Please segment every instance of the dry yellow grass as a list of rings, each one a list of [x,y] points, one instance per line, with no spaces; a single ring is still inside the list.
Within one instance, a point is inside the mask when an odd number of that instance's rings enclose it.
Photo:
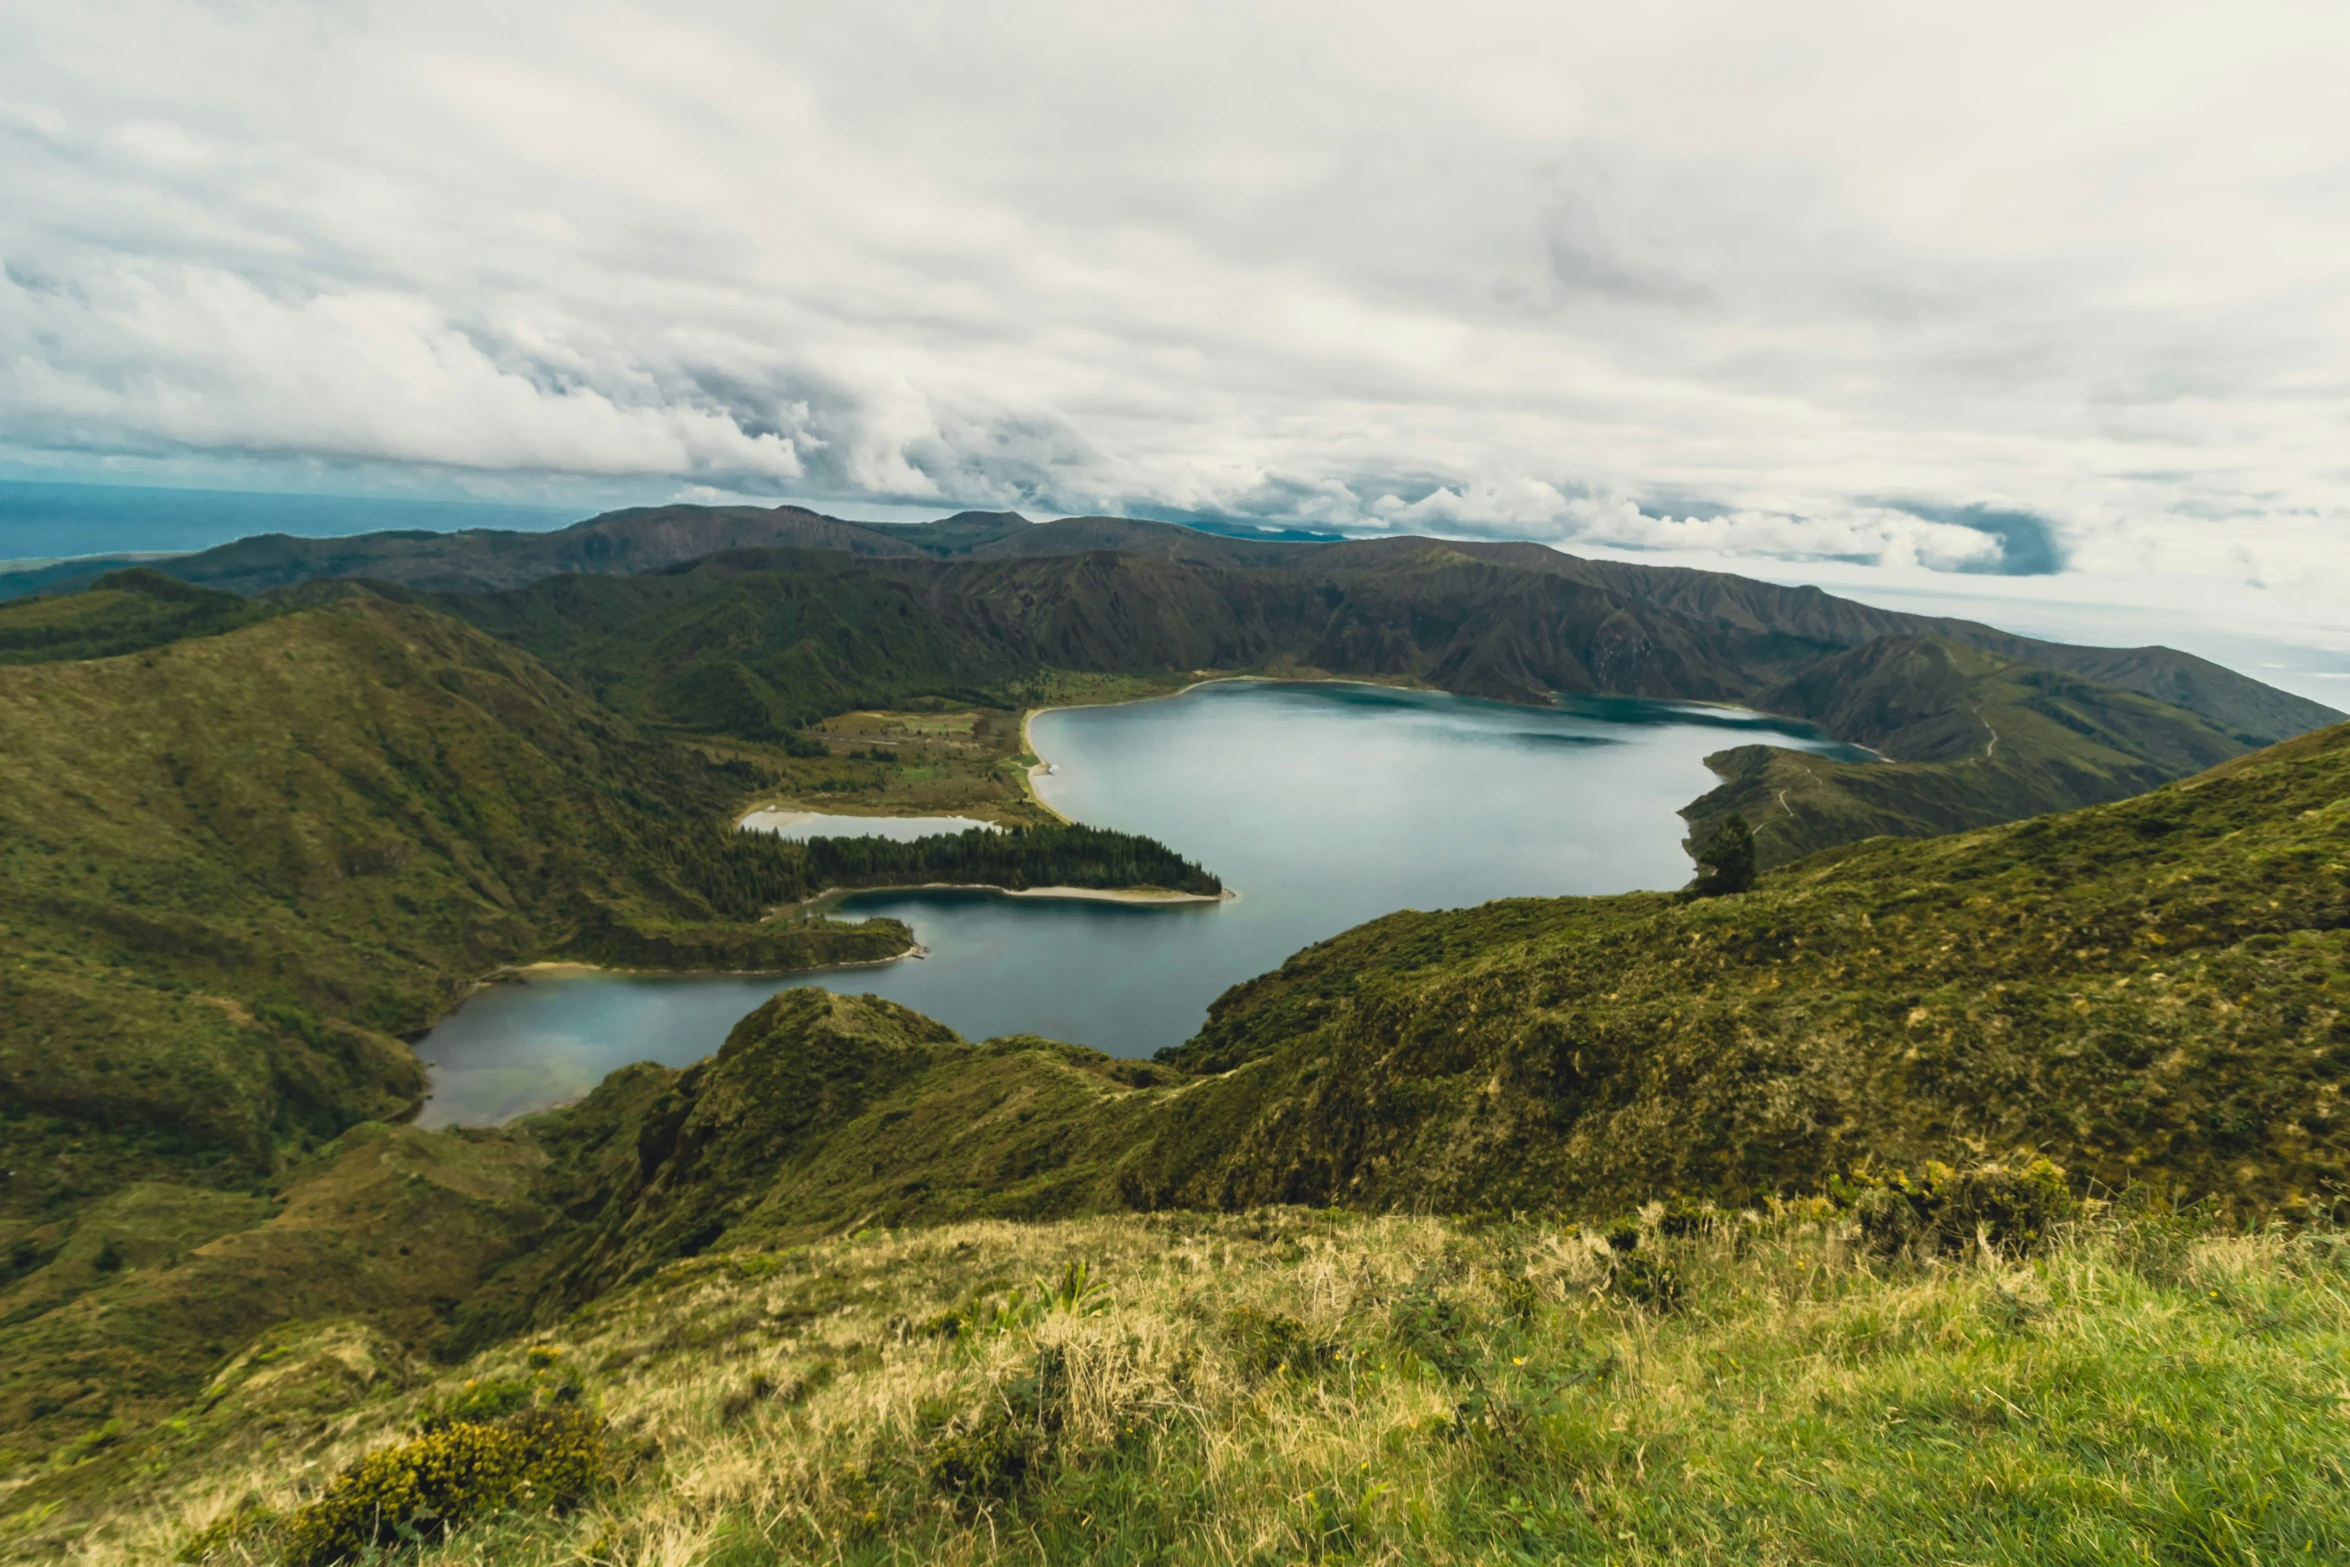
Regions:
[[[1869,1257],[1828,1210],[1788,1209],[1674,1239],[1649,1226],[1629,1253],[1573,1228],[1298,1212],[964,1225],[692,1260],[588,1309],[554,1335],[628,1454],[608,1491],[570,1517],[512,1514],[424,1550],[426,1563],[746,1564],[756,1562],[1303,1561],[1962,1562],[2329,1561],[2350,1554],[2344,1249],[2331,1237],[2220,1233],[2162,1216],[2089,1220],[2028,1261],[1978,1251],[1951,1263]],[[96,1566],[164,1559],[236,1507],[291,1508],[360,1456],[398,1439],[465,1380],[525,1375],[520,1343],[444,1376],[385,1376],[365,1403],[309,1417],[239,1416],[235,1436],[150,1458],[32,1527],[12,1524],[14,1546]],[[253,1536],[215,1559],[269,1561],[267,1536]],[[348,1329],[321,1332],[315,1353],[353,1355]],[[314,1347],[296,1341],[277,1363],[298,1368]]]

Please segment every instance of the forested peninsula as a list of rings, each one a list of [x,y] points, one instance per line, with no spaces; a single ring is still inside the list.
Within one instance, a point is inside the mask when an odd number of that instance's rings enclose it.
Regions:
[[[1024,827],[998,831],[983,828],[907,841],[867,837],[815,837],[806,842],[801,880],[811,890],[917,886],[942,883],[993,887],[1015,891],[1046,887],[1160,891],[1212,898],[1224,892],[1222,880],[1148,837],[1071,824]]]

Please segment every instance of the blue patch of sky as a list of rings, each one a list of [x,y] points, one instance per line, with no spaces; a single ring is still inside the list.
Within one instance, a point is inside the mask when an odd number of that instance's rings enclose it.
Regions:
[[[1926,520],[1968,528],[1997,540],[2001,548],[1998,560],[1958,566],[1961,573],[2015,576],[2039,576],[2060,574],[2067,566],[2066,552],[2055,526],[2046,518],[2027,511],[1992,507],[1979,504],[1955,507],[1908,502],[1890,502],[1894,507]]]

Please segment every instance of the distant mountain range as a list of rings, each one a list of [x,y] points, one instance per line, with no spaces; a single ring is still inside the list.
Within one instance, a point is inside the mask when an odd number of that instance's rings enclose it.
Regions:
[[[2100,649],[2029,639],[1963,620],[1905,614],[1723,573],[1581,559],[1540,545],[1395,538],[1330,541],[1260,538],[1111,516],[1034,523],[1011,512],[969,512],[914,527],[848,522],[798,508],[669,506],[614,512],[556,532],[381,533],[329,540],[266,535],[153,564],[176,581],[287,605],[316,601],[323,582],[348,581],[458,617],[537,656],[631,718],[684,730],[772,739],[833,712],[930,698],[1018,705],[1012,685],[1042,669],[1160,675],[1194,670],[1412,679],[1457,694],[1541,705],[1561,693],[1739,704],[1807,722],[1880,752],[1890,765],[1843,764],[1768,747],[1737,748],[1711,759],[1726,783],[1688,811],[1700,835],[1734,810],[1752,820],[1767,864],[1863,836],[1944,831],[2122,797],[2339,719],[2326,707],[2172,648]],[[0,598],[95,583],[106,561],[0,576]],[[0,615],[0,658],[57,630],[10,629],[28,610]],[[201,613],[183,604],[155,624]]]

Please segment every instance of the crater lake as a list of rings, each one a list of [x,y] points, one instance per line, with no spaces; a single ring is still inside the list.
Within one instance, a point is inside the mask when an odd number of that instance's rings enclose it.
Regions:
[[[1155,701],[1039,712],[1030,722],[1039,797],[1072,820],[1154,836],[1219,875],[1236,896],[1221,904],[1138,905],[957,890],[858,893],[838,904],[842,918],[892,916],[910,924],[924,953],[881,965],[789,975],[654,976],[583,971],[540,974],[487,986],[417,1044],[434,1082],[421,1125],[490,1124],[578,1096],[619,1066],[646,1060],[680,1066],[715,1051],[735,1022],[781,988],[805,985],[883,996],[939,1019],[972,1040],[1027,1032],[1137,1058],[1191,1037],[1216,996],[1312,943],[1397,909],[1463,907],[1505,897],[1608,893],[1682,886],[1692,874],[1677,810],[1716,784],[1702,759],[1719,748],[1764,741],[1856,760],[1866,754],[1787,722],[1733,710],[1622,699],[1572,699],[1544,710],[1366,684],[1220,681]]]

